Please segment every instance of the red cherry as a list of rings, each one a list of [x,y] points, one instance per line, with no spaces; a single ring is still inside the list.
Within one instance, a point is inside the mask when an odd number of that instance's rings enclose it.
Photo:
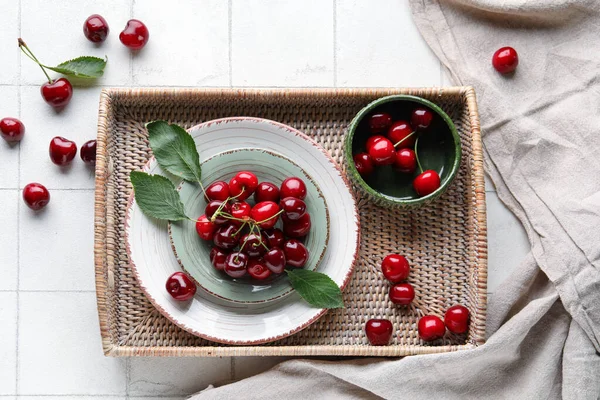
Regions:
[[[254,233],[244,235],[240,240],[240,243],[243,247],[239,250],[242,251],[250,257],[256,258],[261,256],[268,250],[265,246],[266,238],[263,238],[262,235]]]
[[[258,226],[264,229],[269,229],[274,227],[279,218],[277,214],[280,210],[279,206],[275,203],[271,201],[265,201],[257,204],[252,208],[251,212],[251,216],[253,220],[257,222]]]
[[[253,194],[256,189],[258,185],[258,180],[255,174],[247,171],[238,172],[230,181],[229,184],[230,196],[234,197],[239,201],[245,200]]]
[[[389,165],[394,163],[395,157],[395,150],[393,145],[391,141],[386,138],[382,138],[373,144],[368,151],[369,154],[375,165]]]
[[[210,252],[210,260],[215,269],[222,271],[225,269],[226,262],[227,256],[230,254],[217,247],[213,247]]]
[[[248,263],[247,268],[248,274],[253,278],[257,280],[264,280],[271,276],[272,272],[265,264],[264,260],[260,259],[251,259]]]
[[[443,337],[445,333],[445,326],[441,319],[436,316],[428,315],[421,318],[418,323],[418,331],[420,338],[424,341],[432,341]]]
[[[189,300],[195,296],[196,290],[196,286],[193,282],[188,275],[182,272],[176,272],[167,279],[166,286],[167,291],[175,300],[180,301],[185,301]]]
[[[267,247],[272,248],[277,247],[281,248],[283,245],[285,240],[283,232],[279,229],[275,228],[273,229],[269,229],[264,231],[264,233],[266,237],[268,242]]]
[[[366,142],[365,147],[368,153],[372,146],[378,142],[383,139],[385,139],[385,137],[381,135],[376,135],[368,138],[368,139]]]
[[[413,286],[408,283],[399,283],[401,284],[396,284],[392,286],[389,293],[389,297],[391,301],[395,304],[404,305],[409,305],[413,300],[415,296],[415,292]]]
[[[266,201],[270,201],[278,203],[280,198],[279,193],[279,188],[272,183],[268,182],[261,182],[257,187],[254,193],[254,199],[256,203]]]
[[[307,249],[302,242],[295,239],[288,239],[284,244],[283,249],[285,257],[287,264],[293,267],[300,268],[304,266],[308,259],[309,253]]]
[[[518,64],[518,55],[515,49],[511,47],[502,47],[495,52],[493,56],[492,61],[493,66],[498,72],[502,74],[506,74],[512,72],[517,68]]]
[[[248,260],[248,256],[241,252],[233,252],[227,256],[224,271],[230,276],[234,278],[239,278],[245,275],[247,271],[246,268]]]
[[[299,238],[307,235],[310,231],[311,225],[311,221],[310,214],[306,213],[298,220],[290,220],[284,215],[282,219],[284,223],[283,226],[283,231],[286,236],[294,238]]]
[[[217,229],[214,235],[213,241],[215,245],[225,250],[231,250],[235,248],[239,243],[239,233],[236,234],[239,228],[232,224],[228,224],[222,226]]]
[[[410,149],[399,149],[396,153],[395,165],[401,173],[405,173],[412,174],[416,169],[417,165],[416,156],[414,151]]]
[[[127,47],[133,50],[139,50],[143,48],[148,41],[149,37],[149,33],[148,29],[144,23],[136,19],[132,19],[128,21],[126,26],[119,36],[120,41]]]
[[[217,225],[222,225],[230,221],[223,216],[219,214],[220,215],[215,216],[215,214],[220,207],[221,211],[218,213],[222,213],[220,212],[231,214],[231,207],[229,203],[225,203],[222,207],[222,204],[225,202],[217,200],[213,200],[208,203],[205,209],[205,214],[208,219],[213,222]]]
[[[369,175],[374,171],[374,167],[373,162],[369,154],[363,152],[358,154],[354,155],[353,159],[357,170],[362,177],[365,177]]]
[[[49,203],[50,199],[50,194],[46,187],[38,183],[30,183],[24,187],[22,194],[24,200],[28,207],[35,211],[39,210],[43,208]]]
[[[448,330],[454,333],[458,334],[462,334],[467,332],[468,328],[470,315],[469,310],[465,307],[461,305],[456,305],[449,308],[446,312],[444,318],[444,322]]]
[[[392,117],[387,113],[384,112],[380,113],[375,113],[369,117],[369,127],[371,132],[375,134],[386,130],[392,123]]]
[[[413,130],[409,123],[405,121],[396,121],[391,127],[388,131],[387,135],[390,141],[395,145],[399,142],[402,141],[401,143],[396,146],[399,148],[410,148],[414,146],[416,140],[415,135],[408,137],[409,135],[413,133]],[[405,140],[402,139],[408,138]]]
[[[393,333],[393,326],[390,320],[384,319],[371,319],[367,321],[365,327],[365,331],[368,339],[371,345],[376,346],[383,346],[389,344]]]
[[[214,234],[216,229],[216,225],[212,222],[203,214],[197,219],[195,227],[197,232],[200,238],[204,240],[210,241],[214,239]]]
[[[383,259],[381,269],[384,277],[392,283],[397,283],[404,280],[408,278],[410,272],[410,268],[409,264],[407,260],[404,256],[397,254],[390,254]]]
[[[96,163],[96,154],[97,144],[96,140],[89,140],[82,145],[80,151],[80,156],[84,163],[92,165]]]
[[[247,202],[243,201],[241,202],[236,202],[230,205],[230,213],[234,218],[241,219],[247,221],[251,218],[251,211],[252,207]],[[243,222],[235,220],[230,220],[230,223],[235,224],[233,225],[241,226]]]
[[[274,274],[278,274],[282,273],[284,269],[286,264],[286,260],[285,256],[284,251],[279,248],[275,247],[268,251],[263,257],[264,262],[266,267]]]
[[[208,186],[205,190],[207,196],[209,200],[217,200],[224,201],[228,199],[230,195],[229,185],[224,181],[215,181]]]
[[[306,203],[302,200],[292,197],[287,197],[282,199],[280,203],[280,207],[284,210],[283,216],[290,220],[294,221],[299,219],[306,214]]]
[[[306,197],[307,191],[306,186],[302,179],[295,177],[291,177],[284,180],[281,185],[280,192],[280,197],[283,198],[290,197],[294,197],[302,200]]]
[[[433,119],[433,113],[429,109],[425,108],[417,108],[413,110],[411,117],[411,123],[412,127],[416,130],[423,130],[427,129],[430,125]]]
[[[68,165],[74,158],[77,153],[77,147],[75,142],[69,140],[62,137],[57,136],[52,139],[49,146],[49,154],[51,159],[54,164],[61,166]]]
[[[52,106],[56,108],[62,107],[66,106],[69,102],[72,96],[73,92],[73,88],[70,82],[65,78],[62,78],[55,80],[51,83],[47,82],[41,86],[41,92],[42,96],[47,103]]]
[[[4,139],[8,142],[16,142],[21,141],[23,137],[25,132],[25,126],[19,119],[7,117],[0,120],[0,133]]]
[[[106,38],[109,32],[109,28],[107,23],[105,19],[101,16],[97,14],[94,14],[88,17],[84,23],[83,30],[85,35],[87,39],[95,43],[103,42]]]
[[[440,178],[437,172],[433,170],[426,170],[416,177],[413,181],[413,186],[418,195],[422,197],[430,194],[436,191],[440,186]]]

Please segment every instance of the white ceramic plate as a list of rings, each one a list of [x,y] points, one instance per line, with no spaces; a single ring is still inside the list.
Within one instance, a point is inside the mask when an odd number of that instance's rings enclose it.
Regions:
[[[166,221],[159,221],[146,217],[136,204],[132,193],[126,216],[126,243],[131,265],[142,289],[153,304],[163,315],[188,332],[212,341],[237,345],[247,345],[264,343],[280,339],[293,334],[307,327],[324,314],[327,310],[310,307],[296,292],[280,300],[258,304],[236,304],[222,300],[200,289],[192,301],[184,303],[173,300],[165,289],[166,278],[181,269],[171,247]],[[253,148],[269,150],[289,158],[313,178],[322,191],[330,211],[330,236],[327,250],[317,270],[326,274],[343,289],[349,281],[357,258],[359,243],[359,227],[358,212],[347,181],[336,164],[320,146],[305,135],[291,127],[268,120],[244,117],[237,117],[206,122],[189,130],[196,143],[202,162],[219,153],[236,149]],[[154,159],[144,169],[153,174],[164,174]]]

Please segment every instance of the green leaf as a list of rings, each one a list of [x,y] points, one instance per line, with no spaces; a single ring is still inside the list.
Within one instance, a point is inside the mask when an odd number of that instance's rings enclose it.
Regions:
[[[147,124],[150,146],[160,166],[169,172],[190,182],[197,182],[201,183],[201,169],[198,152],[193,137],[181,127],[175,124],[170,125],[165,121],[155,121]]]
[[[146,215],[154,218],[173,221],[189,219],[185,213],[184,207],[174,185],[168,178],[158,175],[151,175],[144,172],[136,171],[130,172],[130,179],[133,185],[137,204]]]
[[[293,270],[286,270],[292,286],[301,296],[305,300],[310,304],[319,308],[344,308],[341,290],[330,277],[322,273],[301,269],[295,269]]]
[[[61,63],[55,67],[45,66],[44,67],[64,75],[85,78],[97,78],[103,75],[104,69],[106,65],[107,61],[97,57],[87,56],[83,56]]]

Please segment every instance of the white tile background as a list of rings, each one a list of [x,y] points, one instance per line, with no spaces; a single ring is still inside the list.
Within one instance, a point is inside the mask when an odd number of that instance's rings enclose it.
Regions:
[[[172,0],[167,3],[157,0],[84,0],[79,2],[35,0],[0,0],[4,20],[0,27],[0,115],[21,117],[27,128],[25,140],[13,147],[0,140],[0,361],[0,400],[77,397],[99,399],[178,399],[213,384],[242,379],[276,364],[285,358],[157,359],[146,358],[126,359],[105,358],[101,351],[94,290],[92,248],[93,172],[78,159],[65,171],[53,165],[46,156],[49,139],[58,134],[75,140],[79,145],[95,136],[98,95],[101,86],[340,86],[402,86],[449,85],[449,80],[415,28],[405,1],[378,0],[376,8],[368,0],[309,0],[301,2],[289,0]],[[58,114],[42,101],[38,88],[45,78],[35,65],[19,53],[15,38],[21,36],[43,62],[56,63],[84,54],[109,57],[106,75],[90,87],[77,87],[71,104]],[[500,203],[492,185],[487,182],[489,250],[489,288],[490,294],[530,249],[524,231],[513,215]],[[118,34],[130,17],[142,19],[151,30],[148,47],[134,55],[119,43]],[[51,189],[52,203],[38,214],[23,206],[20,189],[31,181],[39,181]],[[112,28],[108,39],[101,47],[88,42],[80,31],[84,20],[92,13],[102,13]]]

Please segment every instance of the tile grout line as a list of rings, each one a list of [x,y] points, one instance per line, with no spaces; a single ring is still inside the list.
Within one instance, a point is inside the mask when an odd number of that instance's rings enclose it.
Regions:
[[[126,384],[125,393],[126,399],[130,399],[130,388],[131,368],[131,357],[127,357],[126,362],[126,372],[125,370],[126,378]]]
[[[235,373],[236,363],[235,361],[236,357],[234,356],[233,355],[230,359],[230,380],[232,383],[235,379],[236,374]]]
[[[16,325],[15,329],[16,333],[15,346],[16,355],[15,370],[15,395],[19,395],[20,375],[19,371],[20,367],[20,347],[19,338],[20,334],[19,330],[20,320],[20,266],[20,236],[21,224],[20,211],[22,206],[22,202],[18,200],[19,192],[17,189],[17,249],[16,294]],[[21,118],[22,106],[22,66],[22,58],[19,52],[18,67],[18,82],[17,99],[19,120]],[[21,143],[19,143],[17,165],[18,163],[17,182],[17,186],[21,188]],[[19,0],[17,12],[19,21],[18,36],[21,37],[22,33],[22,0]]]
[[[134,86],[133,62],[133,52],[129,52],[129,79],[130,77],[129,85]],[[135,0],[131,0],[130,11],[130,19],[133,19],[134,8],[135,4]],[[127,88],[128,85],[123,85]]]
[[[233,87],[232,64],[232,15],[233,17],[232,10],[232,0],[228,0],[228,37],[229,47],[228,51],[229,71],[229,87]]]
[[[333,0],[333,86],[336,87],[338,86],[337,79],[337,63],[338,65],[337,58],[337,0]]]

